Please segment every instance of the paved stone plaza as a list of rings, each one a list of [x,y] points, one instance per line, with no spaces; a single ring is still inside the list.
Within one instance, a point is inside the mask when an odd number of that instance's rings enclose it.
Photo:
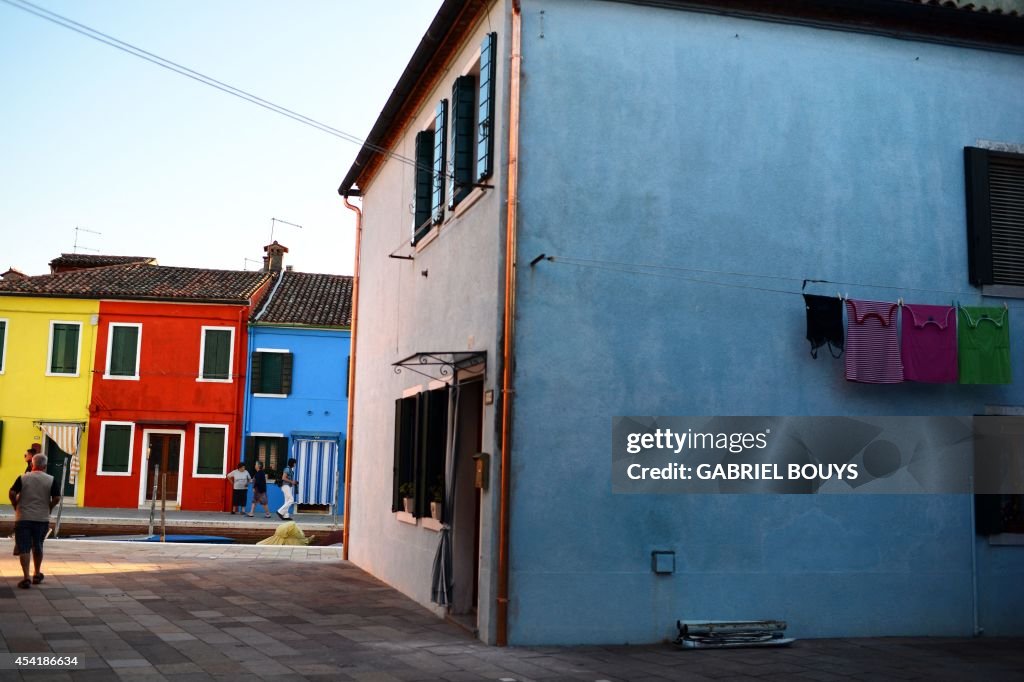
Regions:
[[[498,648],[485,646],[352,565],[340,561],[340,547],[293,547],[170,545],[63,540],[46,542],[45,582],[26,591],[15,587],[20,574],[9,540],[1,540],[0,652],[78,655],[84,666],[79,670],[0,671],[0,680],[141,680],[282,679],[386,681],[397,680],[879,680],[1024,680],[1024,639],[906,639],[804,640],[787,649],[743,649],[723,651],[679,651],[670,645],[595,647]]]

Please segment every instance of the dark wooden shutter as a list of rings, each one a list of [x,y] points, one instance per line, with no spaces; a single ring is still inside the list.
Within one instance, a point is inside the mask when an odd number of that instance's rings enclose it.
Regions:
[[[452,98],[452,128],[451,151],[449,169],[451,175],[448,208],[452,209],[471,191],[474,181],[474,122],[475,116],[476,78],[470,74],[456,79],[453,85]]]
[[[448,100],[441,100],[437,105],[435,112],[433,160],[432,215],[433,224],[441,223],[444,216],[444,202],[445,196],[447,124]]]
[[[206,330],[205,335],[203,378],[212,379],[230,379],[230,347],[231,333],[226,330]]]
[[[250,392],[254,394],[262,392],[262,352],[254,352],[251,357],[250,378]]]
[[[244,460],[247,466],[250,470],[254,470],[257,459],[256,437],[252,436],[245,437],[244,448]]]
[[[434,138],[433,131],[422,131],[416,135],[415,202],[413,235],[411,240],[413,244],[417,243],[429,230],[431,226],[431,206],[433,175],[433,150]]]
[[[345,377],[344,384],[344,394],[346,398],[349,397],[349,388],[351,365],[351,356],[347,356],[346,359]]]
[[[3,363],[5,355],[4,354],[4,348],[6,341],[6,321],[0,321],[0,371],[4,371]]]
[[[289,395],[292,389],[293,353],[283,353],[281,359],[281,371],[280,390],[282,394]]]
[[[969,280],[976,285],[993,285],[1024,286],[1024,155],[967,147],[965,151],[965,181],[967,194]]]
[[[225,431],[220,428],[199,427],[197,437],[199,439],[197,471],[198,474],[222,474],[226,466],[225,459]]]
[[[401,511],[403,507],[400,490],[401,485],[405,483],[416,483],[416,462],[419,403],[419,395],[396,400],[395,407],[395,444],[393,474],[393,489],[392,512]],[[418,492],[413,495],[418,497]]]
[[[101,467],[104,472],[113,472],[124,473],[128,471],[130,455],[130,449],[131,427],[127,425],[106,424],[104,428],[103,441],[102,463]]]
[[[74,374],[77,370],[79,330],[78,325],[68,324],[56,324],[53,328],[51,363],[51,372],[56,373]]]
[[[418,495],[417,506],[420,515],[429,516],[429,489],[435,485],[440,484],[443,490],[448,433],[448,387],[431,390],[426,396],[426,413],[424,417],[424,431],[421,471],[422,494]]]
[[[395,403],[394,438],[393,469],[393,480],[392,513],[402,510],[399,488],[401,484],[400,475],[402,452],[403,421],[402,417],[403,411],[403,400],[398,398]]]
[[[109,371],[111,376],[136,376],[136,359],[138,343],[138,327],[114,326],[112,330],[110,342],[112,346],[111,353],[111,364]]]
[[[497,34],[492,32],[486,36],[481,45],[479,89],[478,98],[476,172],[477,182],[492,176],[493,168],[495,101],[495,82],[497,58],[496,50]]]

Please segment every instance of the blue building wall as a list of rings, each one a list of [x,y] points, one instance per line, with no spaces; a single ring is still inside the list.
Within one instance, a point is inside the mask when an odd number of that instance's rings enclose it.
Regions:
[[[614,3],[524,0],[519,264],[544,253],[557,259],[518,270],[512,478],[510,640],[516,643],[654,642],[674,635],[675,619],[785,618],[794,636],[971,635],[977,606],[979,624],[990,634],[1024,633],[1024,547],[995,547],[973,533],[970,496],[612,495],[609,419],[618,415],[972,415],[994,405],[1024,406],[1024,310],[1011,300],[1014,383],[1008,386],[866,385],[844,382],[842,361],[809,357],[800,287],[804,277],[851,283],[810,287],[810,293],[939,304],[982,302],[967,276],[963,147],[987,140],[1024,144],[1024,57],[869,35]],[[653,549],[676,551],[676,574],[654,576],[649,555]]]
[[[339,444],[338,471],[339,480],[337,502],[339,513],[343,505],[344,493],[343,479],[347,409],[347,363],[350,350],[350,332],[346,330],[259,326],[250,327],[250,353],[259,348],[286,350],[293,354],[292,391],[285,399],[252,396],[249,372],[246,381],[245,437],[255,433],[278,433],[289,439],[289,454],[296,435],[307,436],[321,435],[337,439]],[[273,510],[283,504],[283,495],[279,487],[272,485],[268,487],[268,500]],[[303,480],[302,473],[298,472],[300,488]]]

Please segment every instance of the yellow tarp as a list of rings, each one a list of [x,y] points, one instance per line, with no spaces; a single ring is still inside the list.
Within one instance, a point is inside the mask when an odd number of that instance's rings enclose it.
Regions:
[[[261,545],[307,545],[314,539],[311,535],[308,539],[294,521],[289,521],[278,526],[273,536],[260,541],[256,544]]]

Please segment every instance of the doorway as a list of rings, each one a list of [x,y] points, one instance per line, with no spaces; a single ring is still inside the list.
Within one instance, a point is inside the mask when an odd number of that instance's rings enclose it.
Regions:
[[[65,468],[70,466],[71,455],[61,449],[53,439],[46,437],[44,453],[47,457],[47,473],[59,481],[64,481],[64,487],[62,494],[65,499],[65,505],[75,503],[75,483],[71,480],[70,469],[65,475]]]
[[[182,447],[184,432],[176,431],[145,431],[143,457],[146,467],[146,474],[140,496],[140,503],[144,504],[154,500],[154,485],[157,470],[161,474],[166,473],[166,500],[177,507],[180,499],[181,481],[180,469],[182,457]],[[156,501],[160,500],[160,484],[157,480]]]
[[[450,612],[453,617],[475,631],[477,627],[477,615],[479,575],[481,501],[481,491],[476,488],[475,481],[476,462],[473,457],[482,449],[483,403],[483,382],[482,378],[459,383],[456,448],[455,459],[456,464],[454,518],[452,523],[453,597]]]

